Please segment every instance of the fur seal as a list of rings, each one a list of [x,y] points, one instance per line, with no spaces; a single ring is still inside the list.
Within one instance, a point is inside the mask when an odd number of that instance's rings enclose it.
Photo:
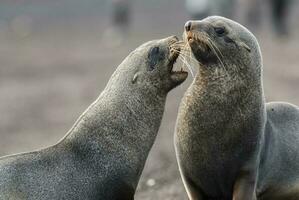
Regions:
[[[280,102],[265,103],[262,81],[262,56],[258,42],[254,35],[244,27],[236,22],[222,17],[212,16],[199,21],[188,21],[185,26],[184,39],[189,46],[199,65],[195,79],[186,92],[181,103],[177,120],[175,138],[176,153],[180,171],[189,198],[193,200],[256,200],[299,200],[299,108],[291,104]]]
[[[38,151],[0,158],[0,200],[10,199],[17,200],[59,200],[63,199],[72,200],[78,199],[91,200],[134,200],[134,193],[147,157],[158,131],[164,110],[167,93],[180,84],[187,78],[187,72],[173,72],[173,66],[179,54],[175,43],[179,40],[174,36],[163,39],[152,41],[144,44],[131,53],[119,66],[110,79],[106,87],[95,102],[84,112],[67,134],[59,143],[51,147]]]

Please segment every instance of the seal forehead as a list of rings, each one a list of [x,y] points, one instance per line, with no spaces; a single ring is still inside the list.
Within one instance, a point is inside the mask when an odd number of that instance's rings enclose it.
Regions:
[[[153,40],[148,42],[147,42],[141,45],[129,54],[130,59],[134,59],[136,64],[137,62],[137,60],[142,61],[145,59],[145,55],[147,56],[148,51],[153,47],[158,46],[160,47],[161,45],[159,42],[162,40]],[[140,64],[139,61],[138,64]]]
[[[237,22],[234,21],[224,17],[218,16],[211,16],[206,18],[202,21],[208,23],[214,26],[224,26],[229,30],[229,34],[236,40],[239,40],[245,43],[253,48],[255,48],[259,49],[259,45],[257,40],[255,36],[245,27]]]
[[[233,26],[236,25],[243,26],[241,25],[236,22],[224,17],[218,16],[211,16],[206,18],[202,21],[204,21],[215,24],[220,23],[227,25]]]
[[[138,50],[147,49],[156,45],[159,45],[159,42],[162,40],[154,40],[147,42],[141,45],[137,50],[140,49]]]
[[[224,17],[218,16],[210,16],[212,17],[208,17],[202,21],[210,23],[214,25],[222,25],[230,27],[232,30],[233,31],[234,31],[241,35],[240,36],[244,35],[248,36],[250,34],[251,37],[255,38],[255,37],[247,28],[240,24],[234,21]]]
[[[154,41],[150,41],[145,43],[141,45],[133,51],[130,53],[128,57],[132,58],[130,59],[140,60],[144,60],[144,57],[145,55],[151,47],[156,46],[154,45],[158,43],[157,42],[155,39]]]

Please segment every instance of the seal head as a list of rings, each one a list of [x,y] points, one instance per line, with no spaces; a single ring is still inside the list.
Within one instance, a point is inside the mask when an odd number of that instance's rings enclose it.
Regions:
[[[156,40],[148,42],[142,45],[130,54],[128,58],[125,60],[126,66],[132,67],[132,69],[134,65],[133,73],[132,82],[133,84],[146,86],[146,88],[153,88],[160,90],[164,93],[168,92],[172,89],[181,84],[187,78],[188,74],[186,71],[174,71],[173,67],[178,57],[180,52],[180,47],[176,43],[180,41],[176,36],[172,36],[160,40]],[[141,55],[144,59],[140,59]],[[146,85],[151,86],[147,87]],[[128,65],[128,61],[130,62]],[[143,56],[146,55],[146,57]]]
[[[188,43],[193,54],[200,64],[200,68],[201,72],[209,72],[204,75],[215,76],[225,76],[228,78],[237,77],[244,78],[244,76],[253,78],[257,78],[257,81],[260,82],[261,72],[261,66],[262,60],[259,45],[254,35],[243,26],[231,20],[217,16],[213,16],[200,21],[188,21],[185,25],[185,30],[183,35],[185,42]]]

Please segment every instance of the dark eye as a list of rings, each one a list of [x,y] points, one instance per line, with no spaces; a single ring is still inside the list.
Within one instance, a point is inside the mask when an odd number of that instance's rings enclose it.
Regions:
[[[225,31],[225,28],[223,27],[215,27],[214,29],[217,34],[217,35],[221,36],[224,35]]]
[[[149,52],[148,56],[149,66],[149,70],[151,71],[155,69],[155,67],[160,60],[162,60],[163,56],[161,52],[160,51],[159,47],[157,46],[158,47],[153,47]]]

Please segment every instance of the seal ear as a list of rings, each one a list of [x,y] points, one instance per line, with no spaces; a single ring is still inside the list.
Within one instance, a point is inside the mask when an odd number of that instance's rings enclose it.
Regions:
[[[243,42],[241,41],[236,43],[239,45],[238,46],[245,48],[249,53],[251,52],[251,48]]]
[[[135,74],[132,80],[132,83],[135,84],[138,78],[138,73],[135,73]]]

